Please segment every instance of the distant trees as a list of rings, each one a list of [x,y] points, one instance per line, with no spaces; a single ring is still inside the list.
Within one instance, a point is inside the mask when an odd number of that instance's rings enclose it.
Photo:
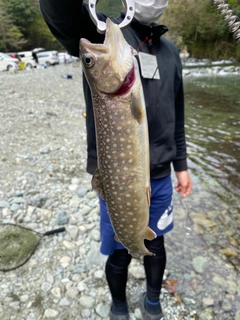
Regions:
[[[15,50],[17,48],[22,46],[25,42],[23,35],[19,29],[15,26],[11,18],[8,14],[2,2],[0,0],[0,51],[8,52],[9,51],[13,49]]]
[[[199,58],[204,58],[221,59],[231,58],[240,60],[240,47],[233,38],[233,36],[229,31],[228,27],[223,18],[217,11],[213,5],[213,1],[209,0],[169,0],[169,6],[160,20],[160,22],[167,25],[170,31],[168,36],[180,49],[186,45],[191,56]],[[229,0],[228,2],[236,13],[240,16],[240,0]]]
[[[236,42],[222,17],[217,11],[213,4],[213,0],[170,0],[168,8],[160,19],[160,23],[167,25],[170,31],[165,36],[173,41],[180,50],[186,46],[192,57],[202,58],[223,59],[227,59],[231,58],[240,60],[240,46]],[[39,11],[38,0],[0,0],[0,51],[8,52],[11,51],[30,50],[36,47],[43,47],[47,49],[60,49],[61,46],[51,34]],[[122,9],[122,4],[121,0],[99,0],[97,4],[97,9],[111,16],[117,17]],[[229,0],[228,2],[240,18],[240,0]]]
[[[54,48],[60,48],[60,45],[52,35],[49,30],[39,11],[38,1],[34,0],[0,0],[0,51],[6,52],[26,50],[30,50],[36,47],[44,47],[49,49]]]

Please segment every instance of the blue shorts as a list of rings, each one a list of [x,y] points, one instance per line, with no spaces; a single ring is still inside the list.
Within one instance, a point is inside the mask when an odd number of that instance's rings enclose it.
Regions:
[[[173,227],[173,212],[172,193],[173,191],[172,186],[171,175],[167,175],[169,176],[159,179],[153,179],[150,181],[151,185],[151,194],[150,215],[149,227],[154,230],[157,236],[163,235],[170,231]],[[117,249],[124,249],[124,246],[120,243],[114,240],[115,234],[110,221],[105,201],[99,196],[100,208],[100,223],[101,245],[100,250],[102,254],[106,255],[110,255]]]

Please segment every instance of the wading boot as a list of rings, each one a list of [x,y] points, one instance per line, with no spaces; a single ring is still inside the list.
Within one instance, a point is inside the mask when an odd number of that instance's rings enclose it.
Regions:
[[[129,320],[129,314],[127,310],[127,307],[126,310],[126,314],[119,314],[116,312],[117,313],[113,313],[114,309],[112,304],[111,307],[109,314],[109,319],[112,320]]]
[[[153,314],[149,313],[146,309],[146,292],[145,292],[141,294],[139,298],[139,305],[141,312],[143,320],[161,320],[165,319],[162,317],[164,316],[160,305],[159,313],[155,314]],[[158,307],[159,309],[159,306]]]

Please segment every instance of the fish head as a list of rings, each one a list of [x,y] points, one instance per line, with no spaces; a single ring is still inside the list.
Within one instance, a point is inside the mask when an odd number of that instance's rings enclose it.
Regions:
[[[84,73],[92,92],[99,92],[107,94],[113,94],[119,91],[119,89],[123,86],[126,79],[129,83],[129,76],[134,68],[133,48],[128,44],[124,38],[120,28],[117,24],[115,24],[108,18],[106,22],[107,25],[104,43],[102,44],[98,44],[92,43],[86,39],[82,38],[80,40],[80,57]]]

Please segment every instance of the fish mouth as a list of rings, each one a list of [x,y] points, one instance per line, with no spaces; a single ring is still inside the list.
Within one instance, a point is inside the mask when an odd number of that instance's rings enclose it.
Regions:
[[[89,51],[93,53],[94,52],[102,53],[105,54],[109,53],[109,47],[104,44],[100,44],[92,43],[88,40],[84,38],[81,38],[80,41],[80,54],[82,55],[87,52]]]

